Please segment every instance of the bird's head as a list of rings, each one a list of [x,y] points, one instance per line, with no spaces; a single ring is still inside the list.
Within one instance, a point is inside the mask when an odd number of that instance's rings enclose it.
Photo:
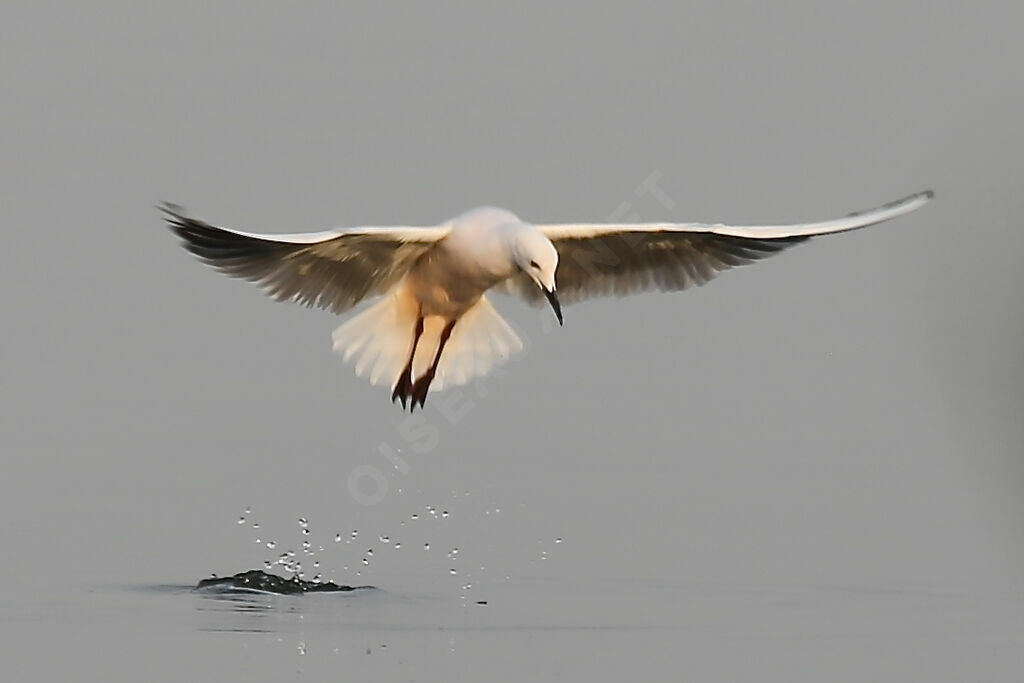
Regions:
[[[558,252],[550,240],[538,229],[529,225],[525,225],[517,231],[514,250],[516,262],[521,270],[531,278],[543,292],[561,325],[563,321],[560,305],[557,297],[555,276],[558,263]]]

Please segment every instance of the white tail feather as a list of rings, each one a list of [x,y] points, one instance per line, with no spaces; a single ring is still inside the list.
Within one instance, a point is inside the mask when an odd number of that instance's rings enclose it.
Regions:
[[[503,363],[524,347],[520,338],[484,296],[461,317],[454,327],[450,338],[446,345],[431,388],[436,390],[463,385],[476,377],[487,375],[497,366]]]
[[[416,300],[400,285],[376,303],[339,326],[333,333],[333,348],[347,362],[353,362],[357,376],[366,377],[374,385],[386,384],[393,388],[406,365],[413,339],[418,311]],[[446,345],[430,389],[434,390],[463,385],[476,377],[485,375],[522,348],[521,339],[484,296],[458,320]],[[413,364],[413,378],[421,377],[428,369],[436,353],[445,321],[437,317],[427,317]]]
[[[417,303],[400,287],[384,295],[382,299],[347,321],[333,332],[333,350],[342,355],[345,362],[353,363],[357,375],[368,378],[373,385],[387,384],[393,385],[408,360],[418,309]]]

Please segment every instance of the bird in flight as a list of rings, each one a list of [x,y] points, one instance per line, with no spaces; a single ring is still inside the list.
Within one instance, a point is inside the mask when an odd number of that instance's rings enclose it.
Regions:
[[[333,334],[333,348],[374,384],[389,384],[392,398],[411,410],[424,406],[429,390],[461,385],[481,376],[522,348],[521,340],[486,298],[489,289],[518,296],[535,305],[549,304],[561,325],[561,306],[597,296],[620,296],[652,290],[675,291],[707,282],[724,270],[756,261],[815,236],[848,231],[883,222],[918,209],[934,196],[928,190],[874,209],[826,221],[776,226],[735,226],[693,223],[587,224],[531,224],[500,208],[476,208],[435,227],[358,227],[299,234],[255,234],[214,226],[186,215],[178,205],[162,206],[169,227],[180,237],[185,248],[207,264],[231,276],[255,282],[274,298],[344,314],[365,299],[379,297],[378,301],[342,324]]]

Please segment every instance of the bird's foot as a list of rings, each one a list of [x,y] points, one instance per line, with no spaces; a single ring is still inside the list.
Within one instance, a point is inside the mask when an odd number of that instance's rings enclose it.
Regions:
[[[435,374],[432,369],[418,379],[413,385],[411,391],[411,400],[410,413],[414,410],[417,402],[422,409],[424,407],[429,388]]]
[[[407,401],[411,394],[413,389],[412,372],[410,367],[407,367],[402,373],[395,385],[392,395],[392,402],[394,403],[396,399],[400,400],[403,408],[406,409]]]

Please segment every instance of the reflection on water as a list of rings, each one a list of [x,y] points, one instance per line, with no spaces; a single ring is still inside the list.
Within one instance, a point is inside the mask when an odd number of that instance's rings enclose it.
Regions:
[[[879,586],[718,583],[681,583],[649,580],[629,582],[522,580],[514,582],[491,582],[480,587],[484,601],[465,601],[460,594],[361,588],[350,592],[279,595],[234,588],[201,589],[166,587],[157,589],[189,596],[200,619],[199,630],[289,633],[301,629],[399,631],[434,630],[460,631],[479,630],[678,630],[712,632],[719,628],[757,638],[759,632],[804,634],[843,633],[845,629],[869,631],[881,623],[898,630],[904,627],[917,633],[950,631],[972,619],[1004,612],[1015,613],[1021,603],[1019,598],[974,595],[917,588]]]
[[[100,587],[0,603],[0,631],[4,644],[0,673],[12,662],[36,675],[2,678],[6,680],[68,680],[87,670],[87,680],[292,680],[297,672],[328,679],[393,680],[624,680],[649,672],[676,672],[660,679],[737,680],[1016,680],[1024,637],[1019,620],[1024,603],[1019,595],[892,584],[832,585],[666,580],[528,579],[481,581],[472,588],[488,606],[462,599],[460,590],[404,575],[375,576],[387,589],[328,594],[272,595],[242,591],[197,591],[186,585],[162,585],[133,590]],[[121,654],[111,663],[110,643],[117,642]]]
[[[223,631],[241,633],[267,633],[276,631],[279,627],[278,618],[282,615],[301,615],[301,607],[296,599],[277,601],[275,595],[238,590],[219,590],[217,591],[195,591],[203,598],[196,603],[196,612],[205,617],[212,617],[208,622],[205,618],[197,628],[201,631]]]
[[[715,671],[707,662],[729,663],[735,651],[766,660],[809,645],[869,679],[881,656],[885,663],[881,670],[899,671],[918,664],[921,657],[964,656],[965,651],[1004,653],[999,643],[1018,637],[1020,599],[907,586],[829,585],[638,580],[621,582],[524,580],[480,585],[489,605],[481,607],[463,600],[454,592],[375,590],[357,593],[286,596],[236,592],[190,592],[198,633],[234,633],[244,649],[247,643],[293,662],[294,670],[329,675],[337,666],[353,666],[373,680],[452,680],[469,674],[472,680],[550,680],[560,671],[572,678],[602,680],[629,676],[628,662],[649,662],[654,670],[669,671],[704,661],[696,670]],[[738,660],[735,673],[757,671],[754,661]],[[513,653],[531,653],[525,660]]]
[[[346,591],[291,594],[278,594],[228,587],[189,589],[188,593],[198,620],[196,626],[197,630],[248,633],[300,634],[307,629],[348,630],[363,628],[378,628],[399,618],[395,608],[420,601],[391,594],[371,586],[365,586]],[[431,602],[425,599],[422,604]]]

